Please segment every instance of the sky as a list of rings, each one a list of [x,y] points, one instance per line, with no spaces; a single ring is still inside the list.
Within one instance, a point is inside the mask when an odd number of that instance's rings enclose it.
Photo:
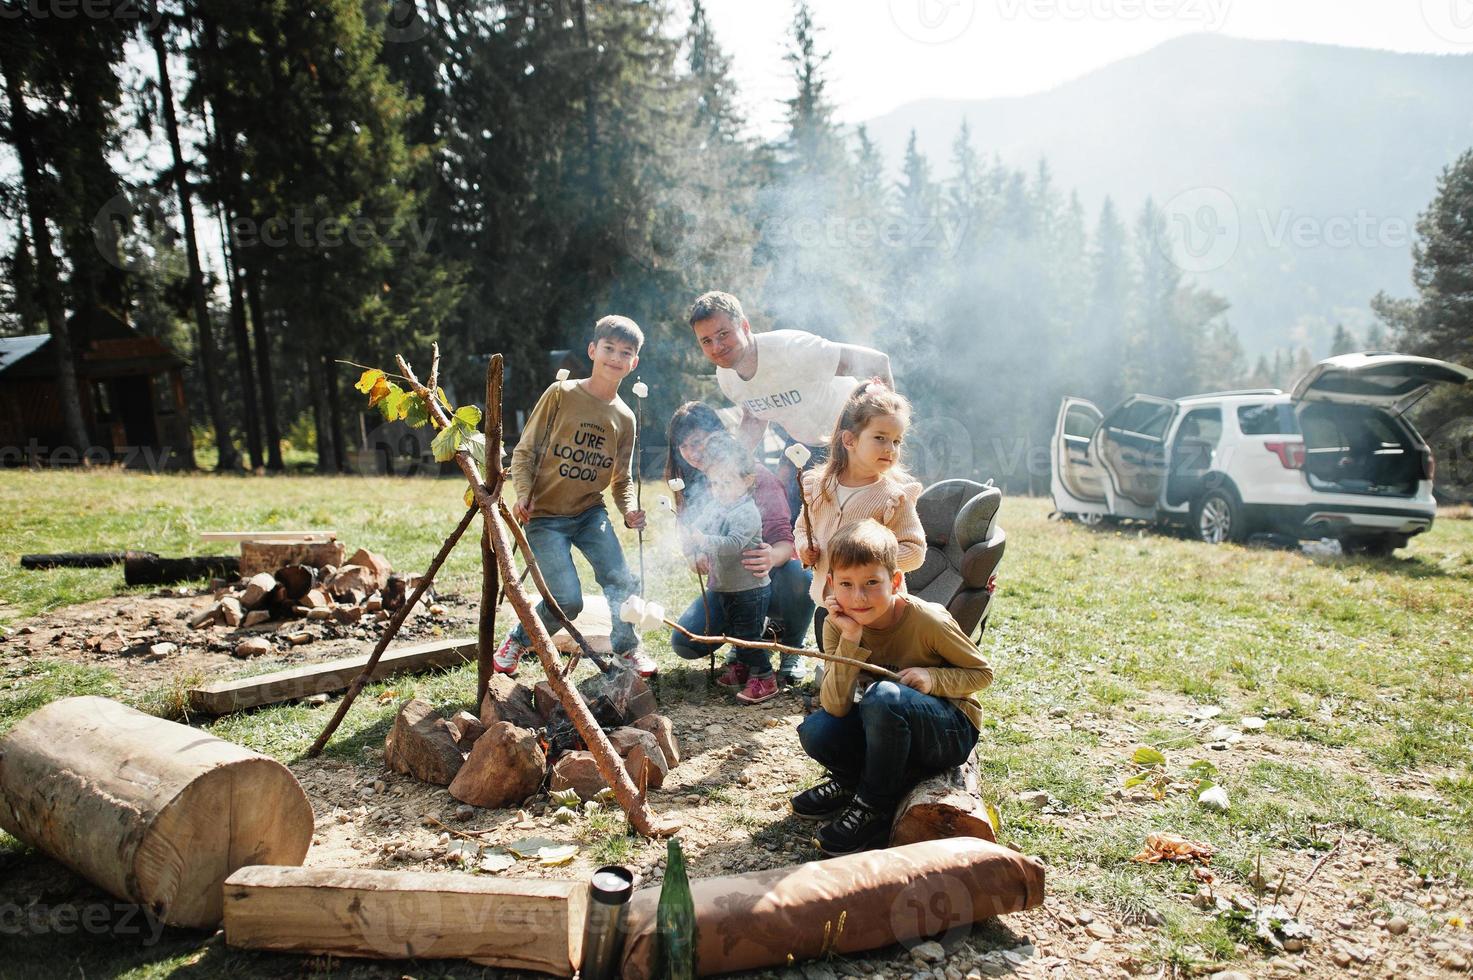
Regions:
[[[1026,95],[1042,91],[1183,34],[1209,31],[1241,38],[1302,41],[1408,52],[1473,53],[1473,0],[810,0],[823,49],[829,51],[830,94],[842,123],[856,124],[884,114],[909,101],[930,98],[977,99]],[[767,138],[781,132],[783,99],[792,94],[789,67],[782,58],[795,0],[704,0],[719,39],[731,56],[753,130]]]

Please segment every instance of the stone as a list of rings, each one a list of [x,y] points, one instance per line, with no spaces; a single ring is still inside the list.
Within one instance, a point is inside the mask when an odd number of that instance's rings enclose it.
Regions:
[[[1338,949],[1331,953],[1331,960],[1339,967],[1343,969],[1349,967],[1354,960],[1349,953],[1344,950]]]
[[[1098,920],[1090,923],[1086,927],[1086,932],[1091,936],[1100,940],[1107,940],[1113,938],[1115,934],[1114,930],[1109,924]]]
[[[271,654],[274,649],[270,641],[262,637],[252,637],[241,641],[234,648],[233,655],[240,658],[249,658]]]
[[[443,786],[448,785],[456,778],[464,763],[464,757],[456,741],[454,727],[438,715],[430,704],[420,699],[411,699],[400,709],[385,743],[385,764],[393,771],[413,776],[425,782]]]
[[[268,572],[262,572],[253,576],[247,581],[246,586],[239,599],[241,605],[247,610],[256,610],[265,603],[277,586],[275,576]]]
[[[293,646],[301,646],[312,642],[315,638],[312,633],[304,631],[298,631],[286,635],[287,642]]]
[[[428,610],[430,615],[437,618],[442,618],[448,615],[448,611],[446,607],[437,603],[431,605]]]
[[[146,660],[159,660],[174,655],[179,650],[176,644],[168,642],[161,642],[150,645],[144,656]]]
[[[382,556],[365,549],[359,549],[349,557],[344,567],[354,566],[363,570],[364,577],[371,586],[364,588],[365,593],[370,594],[379,592],[387,586],[392,569],[390,562]]]
[[[631,780],[639,787],[660,788],[668,774],[669,766],[656,738],[651,732],[628,726],[613,729],[608,735],[610,743],[623,758]]]
[[[347,625],[358,622],[363,616],[364,611],[360,606],[355,605],[351,606],[338,606],[331,610],[332,617],[339,623]],[[308,618],[313,618],[311,613]]]
[[[1403,916],[1394,916],[1386,922],[1385,928],[1391,935],[1404,935],[1409,929],[1409,922]]]
[[[1050,799],[1049,794],[1045,791],[1028,791],[1019,793],[1014,797],[1018,802],[1037,810],[1041,810],[1049,805]]]
[[[299,605],[309,609],[327,609],[332,603],[328,595],[320,587],[311,589],[299,599]]]
[[[550,718],[553,712],[561,703],[550,682],[544,680],[537,683],[533,689],[533,696],[535,708],[543,723]]]
[[[464,822],[473,818],[475,814],[476,808],[468,804],[463,804],[455,808],[453,818],[457,821]]]
[[[327,704],[330,699],[330,695],[326,693],[319,693],[308,696],[302,701],[310,707],[316,708]]]
[[[191,629],[207,628],[215,623],[220,614],[219,605],[215,604],[199,612],[188,620],[188,624]],[[17,635],[28,635],[19,631]]]
[[[258,609],[247,612],[241,624],[244,628],[252,628],[267,622],[271,619],[270,611]]]
[[[669,769],[677,768],[680,763],[680,753],[672,722],[668,717],[657,714],[649,714],[633,722],[632,727],[649,732],[655,736],[663,753]]]
[[[486,727],[477,716],[467,711],[462,710],[452,717],[451,723],[459,733],[458,743],[462,751],[469,751],[477,739],[485,732]]]
[[[1250,976],[1242,972],[1234,970],[1229,970],[1225,971],[1220,971],[1212,974],[1209,980],[1252,980]]]
[[[825,964],[811,962],[802,964],[800,972],[804,980],[838,980],[837,975]]]
[[[919,962],[931,964],[943,962],[946,958],[946,951],[941,944],[933,941],[929,941],[918,944],[910,950],[911,956]]]
[[[1240,722],[1240,727],[1245,731],[1260,731],[1266,728],[1266,721],[1262,718],[1249,716],[1242,718]]]
[[[333,618],[333,609],[326,607],[317,607],[315,608],[309,608],[306,614],[306,618],[311,621],[324,621]]]
[[[532,690],[516,681],[507,674],[494,673],[488,685],[487,692],[480,706],[480,721],[484,728],[498,722],[505,722],[525,728],[540,728],[543,724],[543,719],[536,708]]]
[[[518,727],[505,722],[498,722],[488,727],[475,743],[459,772],[449,786],[450,795],[461,802],[492,809],[524,801],[540,788],[546,766],[546,759],[535,731]]]
[[[580,797],[585,800],[591,799],[609,786],[598,769],[591,752],[580,750],[563,753],[553,766],[550,788],[553,792],[572,788],[577,791]]]
[[[710,724],[705,727],[704,734],[712,737],[719,736],[725,733],[725,726],[718,724]]]
[[[336,600],[359,604],[369,595],[377,591],[379,587],[373,580],[371,571],[361,566],[351,563],[343,565],[324,582],[323,589]]]
[[[227,596],[218,603],[221,618],[226,626],[232,627],[239,627],[244,617],[244,610],[240,601],[232,596]]]

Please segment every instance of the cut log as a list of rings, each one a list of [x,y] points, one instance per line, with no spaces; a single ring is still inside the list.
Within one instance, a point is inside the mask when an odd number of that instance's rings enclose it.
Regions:
[[[368,655],[363,655],[233,680],[217,682],[188,690],[190,710],[211,715],[221,715],[262,705],[278,703],[316,694],[342,692],[367,665]],[[377,680],[396,675],[458,666],[473,659],[476,653],[476,642],[473,638],[441,641],[384,653],[373,672],[372,679]]]
[[[240,572],[240,559],[234,556],[202,556],[175,558],[164,558],[145,553],[128,553],[124,565],[125,582],[129,585],[161,585],[196,579],[221,578],[235,578]]]
[[[292,564],[301,564],[320,568],[328,565],[339,566],[344,563],[344,546],[338,541],[317,542],[298,540],[279,541],[241,541],[240,574],[248,578],[260,572],[273,572],[285,565]]]
[[[529,970],[556,976],[571,976],[582,958],[582,934],[587,904],[587,885],[577,882],[513,880],[466,874],[268,867],[246,867],[233,874],[224,885],[224,928],[228,946],[296,953],[382,959],[460,959],[511,970]]]
[[[901,803],[892,825],[891,846],[958,837],[973,837],[992,842],[997,838],[980,795],[975,750],[965,764],[918,783]]]
[[[280,584],[283,599],[295,602],[303,598],[317,585],[317,570],[309,566],[298,564],[290,564],[276,570],[274,577]]]
[[[0,743],[0,828],[51,856],[118,898],[147,906],[166,924],[196,928],[214,927],[221,919],[222,881],[238,868],[250,864],[300,865],[310,845],[314,820],[311,805],[291,772],[275,760],[187,726],[150,716],[105,698],[88,696],[56,700],[25,717]]]

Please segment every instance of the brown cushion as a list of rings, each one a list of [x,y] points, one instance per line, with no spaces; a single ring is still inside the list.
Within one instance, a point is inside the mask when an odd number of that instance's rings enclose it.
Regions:
[[[944,931],[955,926],[1039,906],[1044,898],[1044,866],[1007,848],[969,837],[918,843],[759,872],[691,881],[697,923],[697,971],[708,975],[780,965],[833,953],[854,953]],[[642,888],[631,901],[621,976],[630,980],[655,977],[656,923],[659,887]],[[944,910],[944,918],[916,910]]]

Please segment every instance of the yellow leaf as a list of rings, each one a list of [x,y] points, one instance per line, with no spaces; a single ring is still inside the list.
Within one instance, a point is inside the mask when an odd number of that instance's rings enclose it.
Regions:
[[[355,386],[358,391],[365,394],[369,393],[385,376],[383,371],[376,369],[368,369],[363,372]]]
[[[392,393],[392,387],[381,374],[369,392],[369,408],[375,407]]]

